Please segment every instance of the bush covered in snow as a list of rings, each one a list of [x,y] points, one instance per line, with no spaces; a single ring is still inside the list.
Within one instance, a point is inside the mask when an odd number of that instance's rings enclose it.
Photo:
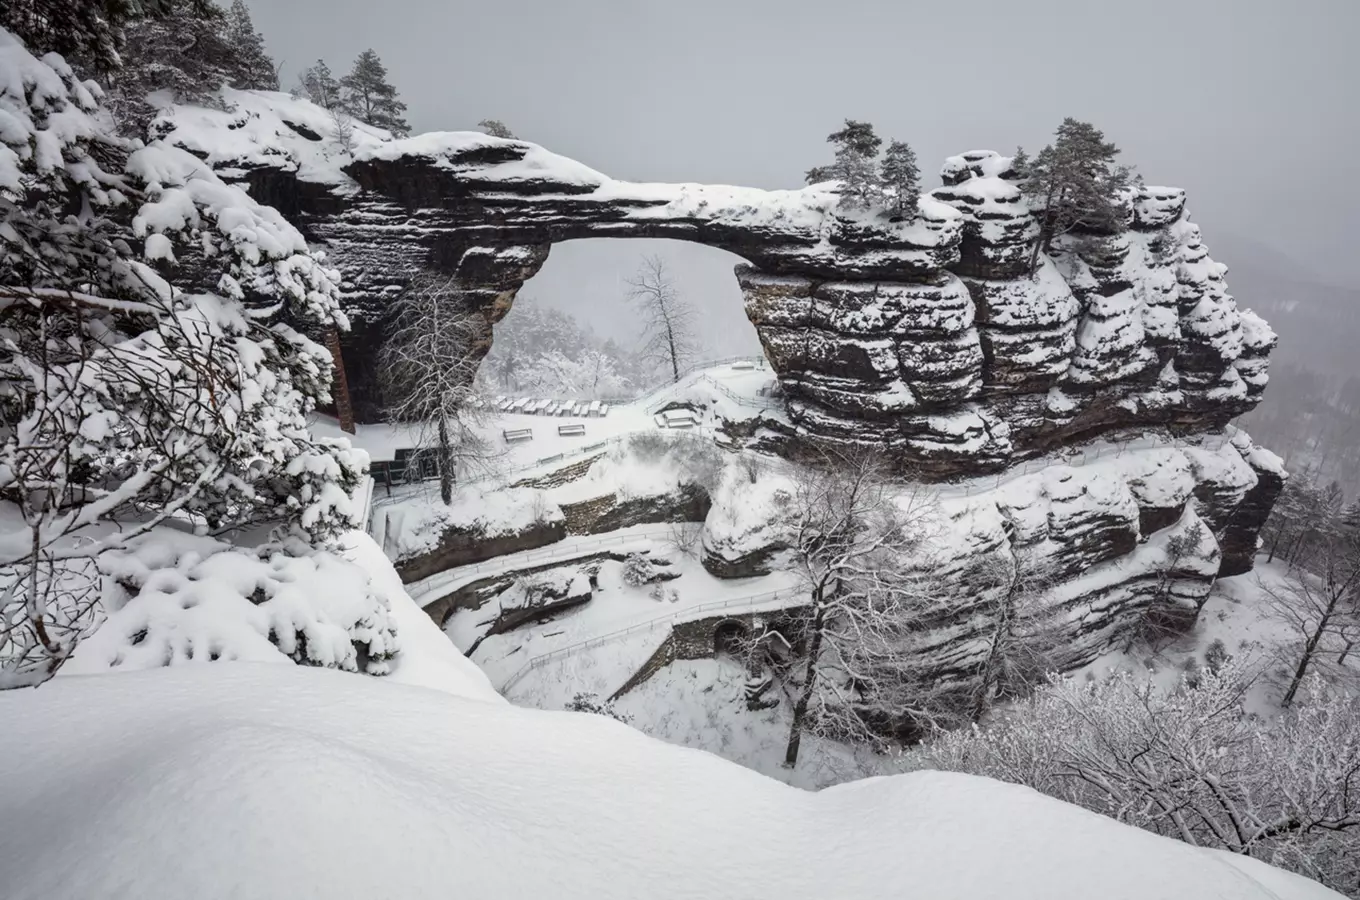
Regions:
[[[140,539],[131,546],[105,552],[97,564],[108,580],[107,620],[79,646],[68,666],[70,672],[96,672],[107,668],[134,669],[223,660],[282,661],[285,657],[297,663],[384,675],[398,649],[395,626],[389,619],[387,601],[376,595],[364,570],[334,554],[298,546],[267,545],[251,552],[207,538],[194,538],[163,529]]]
[[[1126,672],[1089,683],[1060,679],[986,726],[942,735],[908,757],[911,767],[966,772],[1014,782],[1160,834],[1261,859],[1305,875],[1354,896],[1360,875],[1360,794],[1354,786],[1360,775],[1360,697],[1310,678],[1304,702],[1275,719],[1260,720],[1247,714],[1242,705],[1254,678],[1241,664],[1217,659],[1217,666],[1194,672],[1170,692]]]

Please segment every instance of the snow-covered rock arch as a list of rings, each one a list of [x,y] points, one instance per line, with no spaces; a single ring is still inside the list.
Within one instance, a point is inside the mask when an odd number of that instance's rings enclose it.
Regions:
[[[1098,251],[1068,252],[1028,267],[1037,229],[1014,183],[1009,159],[985,150],[950,158],[911,222],[840,209],[827,185],[780,192],[718,185],[623,183],[531,143],[466,132],[431,133],[397,141],[360,127],[348,148],[335,142],[329,113],[280,93],[227,92],[232,111],[177,109],[161,123],[171,139],[250,183],[252,190],[328,248],[342,271],[354,330],[343,342],[347,378],[360,419],[380,414],[369,362],[380,341],[384,305],[411,277],[425,270],[449,275],[461,298],[495,322],[509,310],[521,285],[541,268],[553,243],[584,238],[676,238],[725,249],[748,261],[736,269],[747,312],[784,389],[793,430],[825,438],[880,443],[925,478],[989,471],[1077,439],[1113,431],[1168,426],[1188,432],[1217,429],[1258,402],[1275,337],[1263,320],[1236,306],[1186,211],[1182,190],[1143,187],[1128,196],[1127,230],[1104,241]]]

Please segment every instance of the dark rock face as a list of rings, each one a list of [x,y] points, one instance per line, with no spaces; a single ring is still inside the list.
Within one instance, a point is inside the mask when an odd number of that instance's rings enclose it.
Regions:
[[[687,484],[674,493],[655,496],[621,499],[612,494],[578,503],[562,503],[561,507],[566,523],[566,530],[572,534],[598,534],[642,524],[702,522],[708,514],[711,504],[707,491],[697,485]]]
[[[550,522],[537,522],[525,530],[512,534],[488,536],[479,531],[450,528],[444,532],[437,546],[429,552],[396,561],[395,566],[404,583],[410,583],[452,568],[472,564],[505,555],[545,546],[562,540],[567,532],[565,521],[558,520]]]

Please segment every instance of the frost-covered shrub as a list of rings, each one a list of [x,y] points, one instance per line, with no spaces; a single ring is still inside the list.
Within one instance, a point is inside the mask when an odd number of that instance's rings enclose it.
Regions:
[[[1276,717],[1261,719],[1248,713],[1242,704],[1255,678],[1240,664],[1229,660],[1216,671],[1206,668],[1169,691],[1128,673],[1084,683],[1066,679],[1050,684],[988,725],[944,734],[907,757],[909,768],[959,771],[1014,782],[1160,834],[1251,856],[1316,879],[1340,891],[1353,893],[1360,874],[1360,794],[1353,787],[1360,770],[1360,697],[1309,676],[1298,704]]]
[[[629,436],[627,445],[629,452],[645,462],[657,462],[668,453],[672,445],[672,441],[669,436],[660,431],[643,430]]]
[[[584,693],[577,693],[572,700],[565,705],[564,709],[570,711],[604,715],[626,724],[631,723],[631,716],[617,711],[610,700],[600,700],[599,696],[591,691]]]
[[[1205,665],[1211,672],[1218,673],[1227,663],[1231,657],[1223,640],[1216,637],[1208,646],[1205,651]]]
[[[109,668],[136,669],[224,660],[285,661],[377,675],[386,674],[399,645],[386,600],[375,593],[364,570],[330,552],[270,544],[255,551],[234,548],[217,541],[162,531],[142,538],[131,547],[104,553],[97,564],[109,581],[111,596],[106,598],[107,620],[77,648],[68,671],[91,672]]]
[[[658,581],[659,577],[658,569],[647,556],[636,552],[628,554],[625,560],[622,569],[622,580],[629,586],[638,587]]]

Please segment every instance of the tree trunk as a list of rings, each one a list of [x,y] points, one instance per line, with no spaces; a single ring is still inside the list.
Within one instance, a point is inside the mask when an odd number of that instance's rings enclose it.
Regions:
[[[783,765],[791,769],[795,766],[799,752],[803,726],[810,700],[815,688],[817,673],[817,662],[823,638],[823,609],[819,596],[815,601],[817,605],[812,627],[812,634],[807,651],[807,661],[803,688],[794,708],[789,740]]]
[[[678,361],[673,326],[667,325],[667,339],[670,357],[673,373],[673,383],[678,383],[680,375],[678,367]]]
[[[1286,708],[1290,706],[1303,679],[1306,675],[1309,666],[1320,642],[1327,629],[1340,597],[1333,592],[1316,628],[1306,641],[1302,656],[1295,671],[1288,688],[1281,702],[1281,706]]]
[[[978,722],[986,711],[997,669],[997,658],[1001,652],[1003,639],[1009,636],[1014,597],[1017,586],[1013,580],[1003,603],[1002,611],[993,635],[993,639],[984,664],[977,696],[975,702],[972,716],[973,722]]]
[[[438,428],[439,451],[438,461],[441,497],[445,505],[451,505],[454,485],[453,454],[448,433],[447,420],[442,414],[439,419]]]

